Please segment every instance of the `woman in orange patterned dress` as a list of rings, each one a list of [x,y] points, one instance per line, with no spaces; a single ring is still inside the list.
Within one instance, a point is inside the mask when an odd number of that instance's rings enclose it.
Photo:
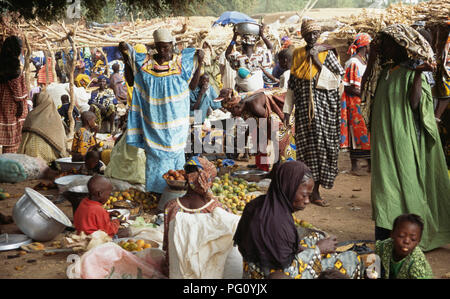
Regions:
[[[341,149],[350,149],[351,168],[351,172],[356,175],[360,172],[357,162],[358,159],[367,159],[370,172],[370,136],[365,122],[361,112],[361,84],[362,78],[367,66],[367,60],[370,48],[371,37],[365,33],[359,33],[356,37],[349,49],[349,53],[353,56],[345,63],[345,75],[343,79],[344,87],[344,92],[341,99],[341,136],[340,145]]]

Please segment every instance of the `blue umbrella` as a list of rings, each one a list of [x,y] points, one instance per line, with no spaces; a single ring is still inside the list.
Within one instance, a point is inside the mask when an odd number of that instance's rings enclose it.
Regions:
[[[224,26],[230,24],[236,24],[244,22],[250,22],[257,23],[255,20],[246,15],[246,14],[235,11],[226,11],[220,16],[218,20],[216,20],[213,24],[213,26],[217,25],[221,25]]]

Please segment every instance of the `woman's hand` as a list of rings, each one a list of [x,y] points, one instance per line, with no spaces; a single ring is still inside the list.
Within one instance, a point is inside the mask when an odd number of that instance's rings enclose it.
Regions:
[[[203,62],[205,55],[204,51],[202,49],[198,49],[197,48],[196,53],[198,60],[199,65],[203,64]]]
[[[335,253],[337,245],[337,240],[336,236],[330,236],[329,238],[325,239],[323,239],[317,242],[316,246],[319,247],[321,254]]]
[[[233,36],[232,41],[236,41],[238,34],[238,32],[236,30],[236,26],[234,26],[233,29]]]
[[[263,22],[259,28],[259,36],[262,37],[264,36],[265,25]]]
[[[434,72],[436,69],[436,65],[435,63],[431,64],[427,62],[424,62],[424,63],[416,67],[415,70],[420,72],[424,72],[429,71]]]

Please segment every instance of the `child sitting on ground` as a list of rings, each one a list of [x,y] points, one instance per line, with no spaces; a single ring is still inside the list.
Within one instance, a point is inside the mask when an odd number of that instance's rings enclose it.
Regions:
[[[72,147],[72,161],[84,161],[86,153],[97,147],[95,136],[98,129],[96,122],[96,118],[95,114],[89,111],[84,111],[81,115],[82,126],[75,134],[73,138]]]
[[[101,159],[100,153],[97,151],[90,151],[86,154],[85,159],[85,163],[80,170],[80,174],[89,175],[99,174],[103,175],[105,170],[106,166]]]
[[[89,197],[82,200],[74,215],[74,226],[78,233],[84,232],[89,235],[96,231],[101,230],[108,234],[111,237],[117,234],[120,236],[126,237],[128,233],[127,229],[121,230],[119,232],[119,227],[122,221],[118,219],[111,220],[110,218],[119,216],[117,211],[110,213],[105,210],[102,205],[105,204],[110,196],[112,189],[112,183],[106,178],[99,175],[94,175],[88,182]]]
[[[375,253],[380,256],[381,262],[381,278],[390,279],[418,279],[433,278],[432,270],[424,254],[418,245],[420,244],[424,224],[420,216],[413,214],[405,214],[397,217],[394,221],[393,227],[390,238],[385,240],[376,242]]]

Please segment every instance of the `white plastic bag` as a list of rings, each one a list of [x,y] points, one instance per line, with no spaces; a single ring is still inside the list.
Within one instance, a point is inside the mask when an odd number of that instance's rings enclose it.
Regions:
[[[73,279],[79,278],[84,279],[122,279],[127,278],[131,279],[150,278],[167,278],[161,273],[164,260],[164,253],[157,249],[146,249],[140,252],[136,255],[123,249],[118,245],[112,242],[109,242],[91,249],[80,257],[75,255],[69,255],[68,262],[74,261],[67,269],[67,277]]]

